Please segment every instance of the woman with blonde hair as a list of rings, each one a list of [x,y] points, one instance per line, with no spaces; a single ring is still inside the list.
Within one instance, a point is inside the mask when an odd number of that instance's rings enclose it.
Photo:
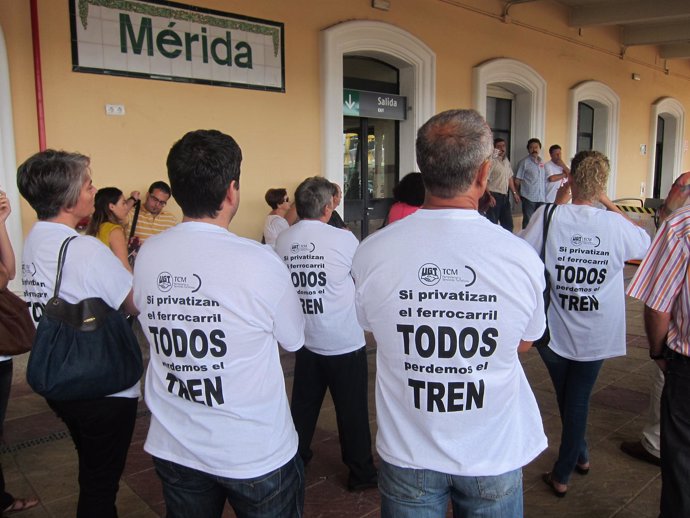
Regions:
[[[549,283],[547,319],[550,335],[548,344],[539,346],[538,350],[547,368],[555,390],[562,424],[561,445],[552,471],[543,475],[543,480],[557,497],[565,496],[572,471],[586,475],[590,468],[589,452],[585,438],[590,397],[604,359],[626,355],[623,267],[626,260],[643,257],[650,243],[650,238],[644,230],[625,218],[605,194],[610,167],[608,159],[598,151],[582,151],[573,158],[569,176],[572,204],[542,206],[536,211],[527,227],[519,234],[542,254]],[[597,207],[600,203],[606,210]]]
[[[132,271],[128,261],[127,240],[124,227],[126,223],[129,210],[122,191],[114,187],[106,187],[98,190],[95,196],[95,210],[87,228],[86,233],[97,238],[110,248],[113,253],[128,271]]]

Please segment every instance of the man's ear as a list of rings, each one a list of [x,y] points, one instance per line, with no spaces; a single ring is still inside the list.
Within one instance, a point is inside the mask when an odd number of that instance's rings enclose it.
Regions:
[[[476,177],[476,183],[484,190],[485,190],[488,180],[489,175],[491,168],[492,163],[491,160],[485,160],[481,165],[479,169],[478,173]]]
[[[231,205],[237,205],[239,198],[239,186],[236,180],[232,180],[230,184],[226,193],[226,198]]]

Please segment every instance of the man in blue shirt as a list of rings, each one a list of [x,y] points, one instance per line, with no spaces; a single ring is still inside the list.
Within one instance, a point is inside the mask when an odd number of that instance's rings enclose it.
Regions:
[[[528,155],[519,162],[515,178],[515,184],[520,194],[523,214],[522,229],[526,228],[532,215],[536,210],[540,206],[545,202],[545,168],[544,163],[539,155],[541,148],[541,143],[539,139],[535,138],[530,138],[527,144]]]

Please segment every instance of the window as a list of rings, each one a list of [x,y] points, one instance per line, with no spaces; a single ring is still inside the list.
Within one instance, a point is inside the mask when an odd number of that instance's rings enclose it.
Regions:
[[[593,149],[594,125],[594,108],[583,102],[579,102],[578,107],[577,134],[577,145],[576,152]]]
[[[487,114],[486,119],[493,133],[494,139],[501,138],[506,141],[506,155],[510,159],[511,139],[512,117],[512,107],[513,101],[509,99],[493,97],[487,97]]]

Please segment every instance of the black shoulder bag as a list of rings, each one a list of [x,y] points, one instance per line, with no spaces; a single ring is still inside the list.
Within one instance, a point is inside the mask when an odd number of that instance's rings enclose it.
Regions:
[[[546,317],[546,328],[542,337],[532,343],[536,347],[542,347],[547,345],[550,341],[550,334],[548,324],[548,310],[550,303],[550,275],[546,266],[546,245],[549,228],[553,214],[556,208],[556,204],[547,204],[544,209],[543,226],[543,240],[540,255],[542,262],[544,262],[544,266],[545,288],[543,293],[544,301],[544,309]]]
[[[140,209],[141,204],[141,200],[136,200],[134,206],[134,213],[129,234],[128,241],[128,262],[133,269],[136,256],[141,246],[140,239],[135,235],[136,227],[138,220]]]
[[[100,298],[87,298],[73,305],[58,297],[68,244],[78,236],[71,236],[63,242],[59,253],[54,295],[47,303],[38,325],[27,367],[27,381],[34,391],[48,399],[59,400],[79,400],[100,398],[129,388],[139,381],[143,372],[143,362],[138,342],[123,313],[112,308]]]

